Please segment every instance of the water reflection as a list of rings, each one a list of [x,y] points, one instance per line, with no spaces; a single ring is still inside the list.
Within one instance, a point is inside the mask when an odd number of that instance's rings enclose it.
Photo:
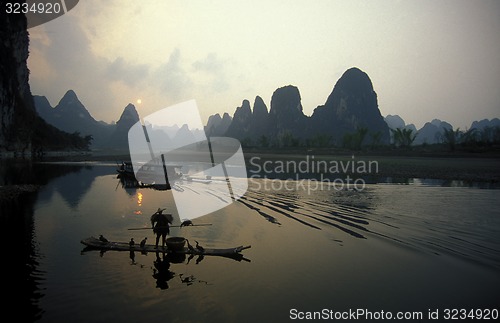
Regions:
[[[444,187],[466,187],[470,188],[491,189],[496,189],[500,188],[500,183],[494,181],[488,182],[483,181],[463,180],[438,179],[434,178],[418,178],[396,177],[379,177],[372,183],[392,184],[415,185],[433,186]]]
[[[174,280],[189,287],[195,283],[202,283],[208,285],[208,281],[197,279],[194,274],[184,273],[177,273],[173,271],[173,266],[182,264],[186,266],[189,265],[192,259],[196,258],[195,262],[191,265],[198,265],[205,259],[204,255],[199,255],[189,254],[189,257],[186,257],[186,254],[171,252],[165,252],[157,251],[152,254],[154,254],[154,258],[150,267],[151,271],[151,275],[155,282],[155,287],[161,290],[166,290],[170,288],[169,282],[178,276],[179,280]],[[128,252],[131,265],[140,265],[138,266],[143,269],[148,267],[143,264],[141,264],[136,260],[137,253],[146,257],[149,261],[148,252],[132,250]],[[95,251],[95,249],[85,247],[81,252],[82,255],[87,252],[91,251]],[[99,253],[100,257],[104,257],[106,253],[106,250],[100,250]]]
[[[325,184],[317,191],[308,186],[310,183],[295,182],[295,187],[303,187],[303,192],[299,190],[289,190],[284,186],[280,191],[263,191],[259,189],[267,185],[258,182],[272,181],[264,179],[259,180],[253,179],[255,186],[250,188],[246,195],[238,201],[246,207],[260,215],[273,224],[282,225],[278,217],[283,216],[313,229],[322,230],[325,226],[342,231],[356,238],[366,239],[365,233],[370,231],[365,209],[369,209],[372,202],[370,190],[357,191],[353,190],[334,190],[331,185]],[[315,197],[324,196],[324,200],[317,198],[311,201],[311,191]],[[306,196],[301,196],[300,193],[306,193]]]
[[[41,319],[45,316],[45,309],[40,306],[46,296],[46,277],[52,273],[39,269],[43,266],[43,259],[48,256],[39,248],[39,237],[44,231],[36,233],[34,216],[35,210],[35,203],[42,205],[52,205],[53,212],[59,212],[66,213],[70,210],[77,214],[81,202],[90,191],[97,178],[115,173],[112,168],[82,163],[67,163],[63,164],[45,163],[38,163],[27,160],[0,160],[0,185],[13,185],[34,184],[40,186],[39,192],[25,194],[6,200],[0,198],[0,208],[2,231],[2,239],[10,242],[21,241],[22,243],[16,247],[16,255],[8,258],[11,262],[5,268],[5,277],[20,282],[21,298],[14,299],[9,297],[15,304],[6,308],[19,308],[20,303],[24,311],[14,313],[17,317],[21,317],[23,321],[33,321]],[[62,204],[53,203],[61,198]],[[68,240],[62,240],[61,245],[67,244]],[[56,220],[57,226],[62,224],[61,220]],[[61,212],[66,206],[68,211]]]
[[[193,285],[195,283],[203,283],[208,285],[208,282],[203,280],[199,280],[192,274],[177,274],[171,270],[171,264],[183,264],[186,258],[184,254],[166,253],[161,253],[157,252],[156,257],[153,264],[153,272],[152,276],[156,281],[156,287],[162,290],[165,290],[169,288],[168,282],[177,276],[182,284],[189,286]],[[198,264],[202,261],[204,257],[203,255],[199,255],[196,260],[196,264]],[[192,253],[185,264],[189,264],[189,260],[195,256]]]
[[[50,189],[44,189],[40,196],[40,201],[48,202],[52,199],[54,194],[60,195],[70,208],[74,210],[77,209],[82,197],[87,193],[97,177],[98,177],[110,174],[110,169],[106,167],[94,167],[87,165],[83,166],[75,165],[64,166],[59,168],[67,170],[66,174],[62,174],[57,178],[53,179],[50,186]]]
[[[289,309],[276,310],[271,304],[289,306],[300,299],[306,307],[323,306],[325,298],[330,304],[380,306],[378,298],[398,302],[406,297],[424,300],[434,297],[428,304],[441,305],[441,300],[461,294],[464,301],[487,305],[486,300],[498,299],[498,293],[492,289],[497,281],[483,283],[484,265],[499,269],[498,208],[493,207],[499,193],[493,190],[445,189],[436,182],[410,182],[406,185],[374,185],[361,192],[351,190],[333,191],[284,190],[280,191],[249,190],[242,199],[215,214],[209,214],[201,221],[213,223],[211,227],[173,228],[191,239],[197,239],[208,247],[237,245],[243,241],[254,246],[251,264],[244,264],[217,257],[185,255],[179,259],[152,252],[144,254],[140,251],[117,253],[93,252],[91,256],[80,256],[80,239],[93,234],[103,233],[112,241],[130,241],[130,227],[141,227],[148,224],[150,214],[160,205],[175,211],[175,205],[169,193],[152,189],[120,187],[121,181],[117,182],[115,169],[111,167],[76,165],[29,165],[23,175],[19,168],[13,170],[26,183],[46,183],[39,192],[1,206],[2,236],[7,241],[28,241],[9,260],[6,278],[26,282],[22,289],[24,299],[15,303],[27,309],[22,315],[30,316],[26,320],[64,321],[70,315],[82,321],[108,320],[133,321],[154,321],[161,314],[172,321],[210,314],[220,321],[233,321],[239,318],[234,312],[250,312],[256,308],[272,308],[264,317],[277,319]],[[462,257],[474,264],[479,264],[477,272],[463,274],[447,263],[449,258],[435,257],[437,253]],[[424,251],[426,263],[409,261],[399,257],[412,255],[408,250]],[[402,280],[404,275],[419,267],[417,279]],[[429,288],[447,281],[450,292]],[[13,178],[1,168],[2,180],[12,184]],[[391,261],[381,270],[378,265],[384,257]],[[403,290],[403,297],[393,297],[393,290]],[[164,300],[168,300],[178,311],[166,308]],[[292,280],[298,282],[292,289],[288,287]],[[123,300],[135,305],[125,308]],[[398,253],[387,255],[393,247]],[[189,294],[182,290],[189,285]],[[148,232],[135,239],[140,241]],[[110,309],[103,314],[103,306]]]
[[[210,284],[206,281],[195,278],[194,275],[191,275],[185,276],[182,274],[180,274],[179,277],[181,281],[181,283],[185,284],[188,286],[190,286],[194,284],[195,283],[203,283],[207,285],[209,285]]]
[[[37,163],[27,160],[8,159],[0,161],[0,186],[17,185],[29,184],[44,185],[57,178],[70,177],[63,180],[51,190],[42,189],[38,192],[9,195],[9,198],[0,198],[0,217],[1,235],[4,242],[11,243],[16,243],[13,255],[8,257],[9,265],[3,266],[4,278],[20,283],[21,292],[13,293],[21,297],[6,297],[7,303],[13,302],[12,307],[10,303],[4,308],[13,310],[21,308],[23,309],[12,314],[20,321],[34,321],[40,319],[43,315],[44,311],[39,304],[45,293],[42,286],[46,273],[40,269],[40,259],[44,257],[40,253],[36,236],[34,220],[34,206],[37,201],[49,201],[54,193],[58,192],[71,207],[76,207],[80,198],[89,188],[95,176],[88,176],[87,180],[77,181],[70,175],[78,173],[82,170],[82,166],[55,167],[51,165]],[[2,314],[10,316],[8,312]]]
[[[156,190],[163,191],[170,190],[171,186],[168,184],[161,184],[151,183],[147,184],[139,181],[133,176],[125,176],[120,174],[116,177],[120,180],[116,187],[121,184],[121,187],[126,190],[129,195],[134,195],[137,190],[143,188],[148,188]]]
[[[169,288],[168,281],[175,277],[175,273],[170,270],[170,262],[171,264],[170,254],[162,253],[161,258],[159,252],[156,253],[156,258],[153,264],[153,273],[152,275],[155,280],[156,278],[156,287],[160,289],[164,290]]]
[[[84,165],[66,165],[63,167],[58,167],[52,164],[36,163],[30,160],[6,159],[0,159],[0,185],[36,184],[41,185],[45,185],[55,178],[61,177],[71,173],[80,171]]]
[[[15,288],[16,292],[10,293],[4,299],[8,304],[4,308],[8,311],[1,313],[10,317],[15,317],[20,321],[33,321],[40,318],[44,312],[39,306],[39,301],[45,295],[40,287],[45,273],[40,271],[39,266],[40,255],[35,240],[34,224],[33,215],[34,211],[33,207],[37,197],[37,193],[29,193],[21,196],[16,200],[6,201],[0,199],[0,204],[1,235],[4,242],[15,244],[11,246],[13,254],[7,253],[7,263],[2,265],[3,277],[13,282],[17,282]],[[16,311],[15,313],[9,313],[9,310]],[[17,299],[14,295],[20,296]],[[21,291],[16,291],[19,287]],[[17,310],[22,308],[22,312]]]

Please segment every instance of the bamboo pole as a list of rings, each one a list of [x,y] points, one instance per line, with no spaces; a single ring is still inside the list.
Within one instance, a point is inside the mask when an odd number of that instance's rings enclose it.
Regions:
[[[151,230],[154,228],[148,227],[144,227],[140,228],[129,228],[126,230]],[[213,224],[209,223],[207,224],[198,224],[186,225],[182,227],[201,226],[210,226]],[[180,225],[172,225],[168,227],[156,227],[155,229],[169,228],[174,227],[181,227]]]

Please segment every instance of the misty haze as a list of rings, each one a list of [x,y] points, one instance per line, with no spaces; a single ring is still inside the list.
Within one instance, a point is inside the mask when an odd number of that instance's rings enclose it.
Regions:
[[[498,320],[500,292],[500,212],[497,206],[500,196],[500,41],[500,3],[492,1],[236,1],[67,1],[6,3],[0,12],[0,212],[3,240],[10,245],[3,264],[9,285],[4,316],[27,322],[208,322],[316,320],[405,321]]]

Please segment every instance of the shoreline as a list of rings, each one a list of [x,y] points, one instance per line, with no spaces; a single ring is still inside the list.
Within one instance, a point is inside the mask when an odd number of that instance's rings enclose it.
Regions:
[[[353,155],[360,156],[399,157],[460,158],[496,158],[500,159],[500,146],[465,148],[467,147],[459,147],[454,151],[449,151],[442,145],[435,144],[426,146],[414,146],[409,149],[385,147],[378,149],[364,149],[357,151],[334,147],[326,148],[309,148],[305,147],[287,148],[268,148],[242,147],[245,157],[254,155],[265,156],[270,156],[277,155],[281,156],[294,155],[337,156],[349,156]],[[47,158],[49,159],[68,158],[83,161],[90,157],[90,161],[107,160],[114,160],[118,158],[125,160],[130,160],[130,154],[128,150],[73,150],[69,151],[45,151],[42,156],[34,155],[29,152],[22,154],[20,152],[4,151],[0,151],[0,160],[13,158],[38,160]]]
[[[455,158],[443,157],[423,157],[356,155],[354,160],[351,155],[338,156],[314,155],[316,161],[321,161],[346,163],[352,160],[358,162],[362,162],[367,163],[376,161],[378,166],[376,173],[353,173],[360,176],[365,177],[404,179],[416,178],[425,179],[456,180],[470,182],[500,183],[500,158],[454,157]],[[281,160],[293,160],[297,162],[304,161],[306,157],[302,156],[292,155],[268,154],[270,155],[258,155],[262,164],[267,161],[274,162]],[[247,161],[258,156],[247,156]],[[348,172],[342,173],[338,175],[347,174],[353,174]]]
[[[410,179],[414,178],[464,181],[469,182],[500,183],[500,155],[493,152],[488,154],[468,153],[420,155],[413,155],[397,154],[397,150],[390,154],[378,154],[374,152],[348,152],[329,154],[324,151],[319,152],[314,150],[297,152],[287,151],[244,151],[247,170],[251,176],[251,158],[259,157],[260,163],[268,161],[292,161],[299,162],[305,160],[309,156],[314,156],[315,160],[347,162],[354,157],[356,161],[375,161],[379,164],[377,173],[355,174],[368,177],[379,178]],[[102,152],[92,153],[85,154],[55,155],[35,159],[19,158],[2,158],[0,161],[4,160],[38,163],[84,163],[109,162],[113,164],[125,161],[130,161],[130,155],[125,153],[113,154],[106,154]],[[350,174],[341,172],[334,175]]]

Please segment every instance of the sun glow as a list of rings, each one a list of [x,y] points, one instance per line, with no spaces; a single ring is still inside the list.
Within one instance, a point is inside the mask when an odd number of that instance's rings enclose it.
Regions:
[[[139,100],[138,98],[136,102],[138,103],[136,104],[141,104],[142,102],[143,101],[139,98]]]
[[[141,207],[142,206],[143,194],[139,192],[137,195],[137,203],[138,207]],[[141,210],[137,210],[133,212],[135,213],[133,214],[139,215],[143,214]]]

